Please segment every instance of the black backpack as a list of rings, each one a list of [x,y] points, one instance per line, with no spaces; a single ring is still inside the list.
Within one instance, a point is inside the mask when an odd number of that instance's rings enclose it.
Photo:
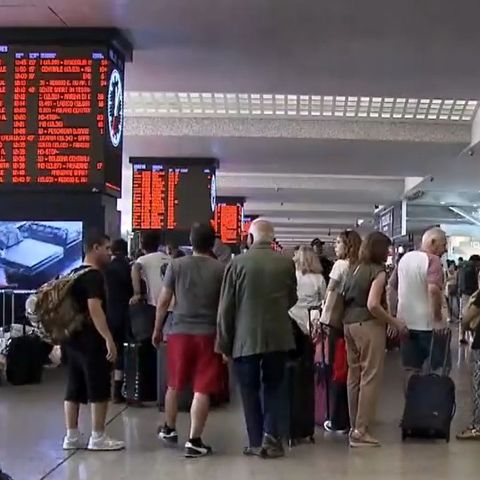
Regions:
[[[6,377],[8,382],[13,385],[23,385],[40,383],[42,379],[43,367],[45,359],[45,346],[43,341],[36,335],[24,335],[9,340],[5,350],[6,364]]]

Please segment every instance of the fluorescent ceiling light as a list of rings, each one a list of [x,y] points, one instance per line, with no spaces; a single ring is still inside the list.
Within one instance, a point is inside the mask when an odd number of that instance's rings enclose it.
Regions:
[[[176,116],[193,112],[208,117],[217,116],[221,117],[230,116],[243,117],[254,116],[297,117],[301,118],[316,117],[334,118],[341,117],[381,120],[395,119],[395,121],[416,120],[424,122],[471,122],[478,108],[478,100],[426,98],[418,99],[413,98],[338,96],[243,93],[201,92],[148,92],[126,91],[126,115],[141,115],[153,108],[158,113],[163,112]]]

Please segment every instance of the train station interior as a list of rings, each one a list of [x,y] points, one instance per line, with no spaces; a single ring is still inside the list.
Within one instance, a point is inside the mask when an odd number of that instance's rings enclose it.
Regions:
[[[161,201],[153,197],[183,180],[162,176],[174,166],[181,173],[199,164],[208,178],[208,203],[241,205],[236,254],[241,252],[244,232],[242,224],[260,217],[274,225],[276,247],[292,257],[294,248],[320,238],[326,254],[334,259],[334,241],[343,230],[355,229],[363,236],[376,229],[394,239],[389,263],[399,254],[417,247],[425,230],[439,226],[448,235],[448,258],[457,261],[480,253],[480,63],[478,59],[480,3],[474,0],[373,0],[355,1],[271,0],[154,0],[0,0],[0,289],[10,292],[8,280],[2,289],[2,265],[20,264],[19,286],[27,291],[81,264],[81,238],[87,227],[101,225],[110,236],[134,241],[140,231],[157,228],[173,232],[182,220],[183,211],[173,208],[204,180],[196,179]],[[451,442],[413,439],[402,443],[400,425],[404,403],[404,376],[399,350],[388,351],[375,420],[375,433],[383,441],[380,449],[351,450],[345,437],[316,426],[315,443],[303,442],[288,449],[285,458],[269,462],[241,455],[247,441],[241,403],[232,374],[230,403],[213,409],[204,434],[215,450],[211,457],[195,460],[184,459],[181,450],[165,448],[157,439],[157,427],[163,420],[154,402],[142,406],[116,405],[109,410],[108,431],[127,442],[124,452],[62,451],[65,368],[45,368],[42,383],[12,387],[0,373],[0,468],[14,480],[68,480],[197,478],[242,480],[291,479],[478,479],[478,444],[457,441],[454,436],[471,421],[470,347],[458,345],[458,325],[452,326],[452,374],[457,390]],[[92,127],[90,153],[79,154],[68,181],[66,172],[30,179],[32,164],[45,171],[53,160],[48,148],[60,153],[67,127],[48,140],[46,132],[56,130],[46,115],[37,132],[50,146],[36,152],[41,165],[18,159],[30,155],[35,130],[28,109],[33,108],[42,122],[42,108],[49,109],[49,81],[39,80],[38,93],[47,95],[34,108],[27,98],[22,124],[22,100],[36,91],[35,69],[30,70],[24,94],[19,93],[23,78],[10,71],[10,52],[12,69],[36,60],[34,46],[48,65],[50,52],[87,49],[90,60],[103,62],[84,87],[99,81]],[[10,249],[1,231],[18,230],[24,240]],[[156,188],[142,173],[156,170],[162,174]],[[179,414],[181,441],[189,423],[188,414]],[[90,421],[87,409],[81,414],[81,426],[88,433]],[[6,335],[7,309],[4,295],[2,339]],[[63,110],[64,123],[85,130],[87,123],[73,124]],[[164,216],[159,225],[152,220],[154,206]],[[200,208],[194,197],[183,209]],[[9,107],[13,113],[12,132],[8,131]],[[69,71],[64,66],[58,78],[65,79]],[[73,101],[71,113],[84,108]],[[26,44],[29,54],[19,53]]]

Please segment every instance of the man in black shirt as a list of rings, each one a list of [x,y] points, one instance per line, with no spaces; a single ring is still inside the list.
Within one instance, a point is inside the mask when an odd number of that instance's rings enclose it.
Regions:
[[[324,242],[322,242],[319,238],[315,238],[311,243],[312,248],[313,248],[315,253],[318,257],[322,268],[322,274],[328,286],[330,277],[333,266],[333,262],[326,257],[323,253]]]
[[[81,312],[85,312],[85,321],[82,329],[72,335],[64,345],[67,357],[68,371],[67,390],[65,400],[65,412],[67,432],[63,445],[64,450],[73,450],[84,448],[78,428],[79,405],[91,403],[92,415],[92,431],[87,449],[95,451],[120,450],[124,448],[124,442],[111,439],[105,433],[106,419],[111,386],[111,364],[115,362],[117,357],[117,350],[107,322],[105,311],[106,305],[106,290],[102,270],[110,263],[111,251],[109,237],[93,231],[87,234],[84,245],[86,256],[81,268],[86,270],[73,284],[71,294],[75,299]]]
[[[117,349],[118,355],[114,372],[114,379],[113,402],[118,404],[125,401],[122,395],[124,361],[123,348],[124,342],[128,339],[129,326],[129,302],[133,294],[130,263],[128,257],[128,245],[126,241],[122,239],[117,239],[112,244],[112,260],[105,270],[105,277],[107,288],[107,313],[108,325],[111,331]]]

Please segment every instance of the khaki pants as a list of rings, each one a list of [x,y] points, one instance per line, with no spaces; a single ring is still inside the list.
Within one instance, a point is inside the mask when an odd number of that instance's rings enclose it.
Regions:
[[[352,429],[358,430],[362,434],[366,433],[373,418],[377,401],[378,390],[383,370],[386,342],[386,326],[375,320],[362,323],[350,324],[345,325],[345,335],[347,350],[348,366],[349,366],[347,383],[350,419]]]

